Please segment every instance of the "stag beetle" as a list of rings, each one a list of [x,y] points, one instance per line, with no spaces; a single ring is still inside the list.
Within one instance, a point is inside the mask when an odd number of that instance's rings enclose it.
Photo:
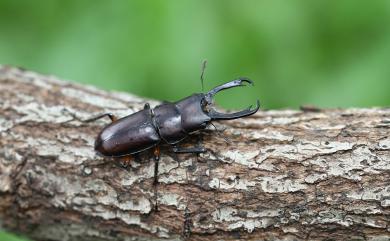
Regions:
[[[93,121],[107,116],[111,119],[112,123],[103,128],[99,134],[95,142],[95,150],[103,156],[110,157],[122,157],[141,152],[154,147],[158,148],[159,144],[168,144],[173,146],[173,151],[177,153],[200,153],[205,151],[203,147],[199,147],[183,149],[176,145],[191,134],[205,128],[211,121],[218,120],[230,120],[248,116],[254,114],[259,110],[260,104],[258,99],[255,108],[250,107],[244,110],[233,113],[221,113],[216,111],[213,107],[213,98],[215,94],[222,90],[240,86],[245,86],[245,82],[253,86],[253,81],[247,78],[239,78],[216,87],[206,93],[197,93],[173,103],[166,102],[152,109],[147,102],[142,110],[119,119],[110,113],[103,114],[86,121]]]
[[[166,102],[153,108],[146,102],[144,109],[119,119],[110,113],[106,113],[85,121],[88,122],[93,121],[107,116],[111,119],[112,123],[103,128],[99,134],[95,142],[95,149],[101,156],[124,158],[125,163],[128,164],[132,158],[132,155],[149,149],[154,148],[155,163],[154,178],[154,183],[157,184],[158,168],[158,163],[160,156],[159,145],[164,144],[171,145],[174,153],[201,153],[206,151],[203,147],[181,148],[176,145],[194,132],[204,129],[214,120],[228,120],[235,119],[251,115],[257,112],[260,107],[259,99],[255,108],[250,107],[244,110],[233,113],[221,113],[216,111],[213,107],[213,97],[219,91],[248,84],[253,85],[253,81],[247,78],[239,78],[216,87],[206,93],[197,93],[176,102]]]

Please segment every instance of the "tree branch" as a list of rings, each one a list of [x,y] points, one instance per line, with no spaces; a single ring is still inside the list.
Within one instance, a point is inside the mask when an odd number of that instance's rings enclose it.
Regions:
[[[256,239],[279,240],[304,239],[315,240],[332,239],[383,240],[390,237],[390,109],[374,109],[318,110],[309,108],[304,111],[285,110],[279,111],[262,111],[252,117],[218,123],[219,129],[226,129],[223,133],[230,143],[210,130],[200,134],[207,152],[198,156],[193,154],[174,154],[167,148],[162,150],[157,191],[153,185],[153,161],[151,153],[145,152],[126,169],[119,166],[117,161],[97,156],[93,149],[94,138],[108,121],[103,120],[86,124],[79,121],[103,112],[111,112],[119,116],[125,116],[141,109],[147,100],[128,94],[102,91],[93,87],[79,85],[11,67],[0,67],[0,217],[3,227],[40,240],[131,240],[161,240],[219,240]],[[159,211],[154,211],[154,200],[157,192]],[[159,102],[149,101],[153,107]],[[196,137],[185,142],[196,142]]]

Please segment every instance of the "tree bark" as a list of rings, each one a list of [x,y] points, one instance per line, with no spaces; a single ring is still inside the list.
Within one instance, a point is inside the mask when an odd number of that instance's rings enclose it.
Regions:
[[[147,100],[154,106],[157,102],[118,92],[109,92],[60,80],[16,68],[2,66],[0,72],[0,217],[3,228],[21,233],[33,239],[42,240],[323,240],[390,240],[390,108],[321,110],[310,108],[299,110],[260,111],[251,117],[218,123],[217,128],[225,130],[219,136],[212,128],[184,141],[195,145],[199,136],[207,150],[205,154],[173,154],[169,147],[163,148],[159,168],[159,185],[153,186],[154,161],[150,151],[143,152],[126,169],[120,166],[118,160],[100,157],[94,152],[93,143],[100,129],[110,121],[104,120],[86,124],[79,121],[104,112],[111,112],[121,117],[142,109]],[[158,210],[154,209],[157,198]]]

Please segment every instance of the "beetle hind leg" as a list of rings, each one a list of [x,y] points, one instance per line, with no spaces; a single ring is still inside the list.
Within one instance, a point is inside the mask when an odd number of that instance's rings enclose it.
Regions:
[[[102,114],[101,114],[86,120],[83,120],[83,122],[87,122],[86,123],[95,121],[105,117],[109,117],[112,122],[115,122],[118,118],[114,115],[111,113],[104,113]]]

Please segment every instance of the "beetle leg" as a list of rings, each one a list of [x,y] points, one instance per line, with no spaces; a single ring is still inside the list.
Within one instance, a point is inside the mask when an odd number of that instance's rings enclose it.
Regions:
[[[160,150],[159,146],[156,146],[154,150],[154,159],[155,163],[154,172],[154,184],[156,185],[158,182],[158,166],[160,158]]]
[[[134,158],[132,155],[126,155],[128,156],[119,157],[119,160],[120,164],[123,168],[127,168],[128,167],[130,163]]]
[[[106,116],[110,118],[112,122],[115,122],[118,118],[114,115],[111,113],[105,113],[101,114],[97,116],[91,118],[83,121],[84,122],[92,122],[102,118],[106,117]]]
[[[158,194],[157,190],[158,180],[158,169],[160,157],[160,147],[158,146],[156,146],[154,150],[154,160],[155,164],[154,169],[154,180],[153,184],[155,188],[155,210],[158,211]]]
[[[201,146],[197,146],[188,148],[179,147],[177,146],[173,146],[172,150],[174,151],[172,152],[179,153],[202,153],[206,152],[205,148]]]

